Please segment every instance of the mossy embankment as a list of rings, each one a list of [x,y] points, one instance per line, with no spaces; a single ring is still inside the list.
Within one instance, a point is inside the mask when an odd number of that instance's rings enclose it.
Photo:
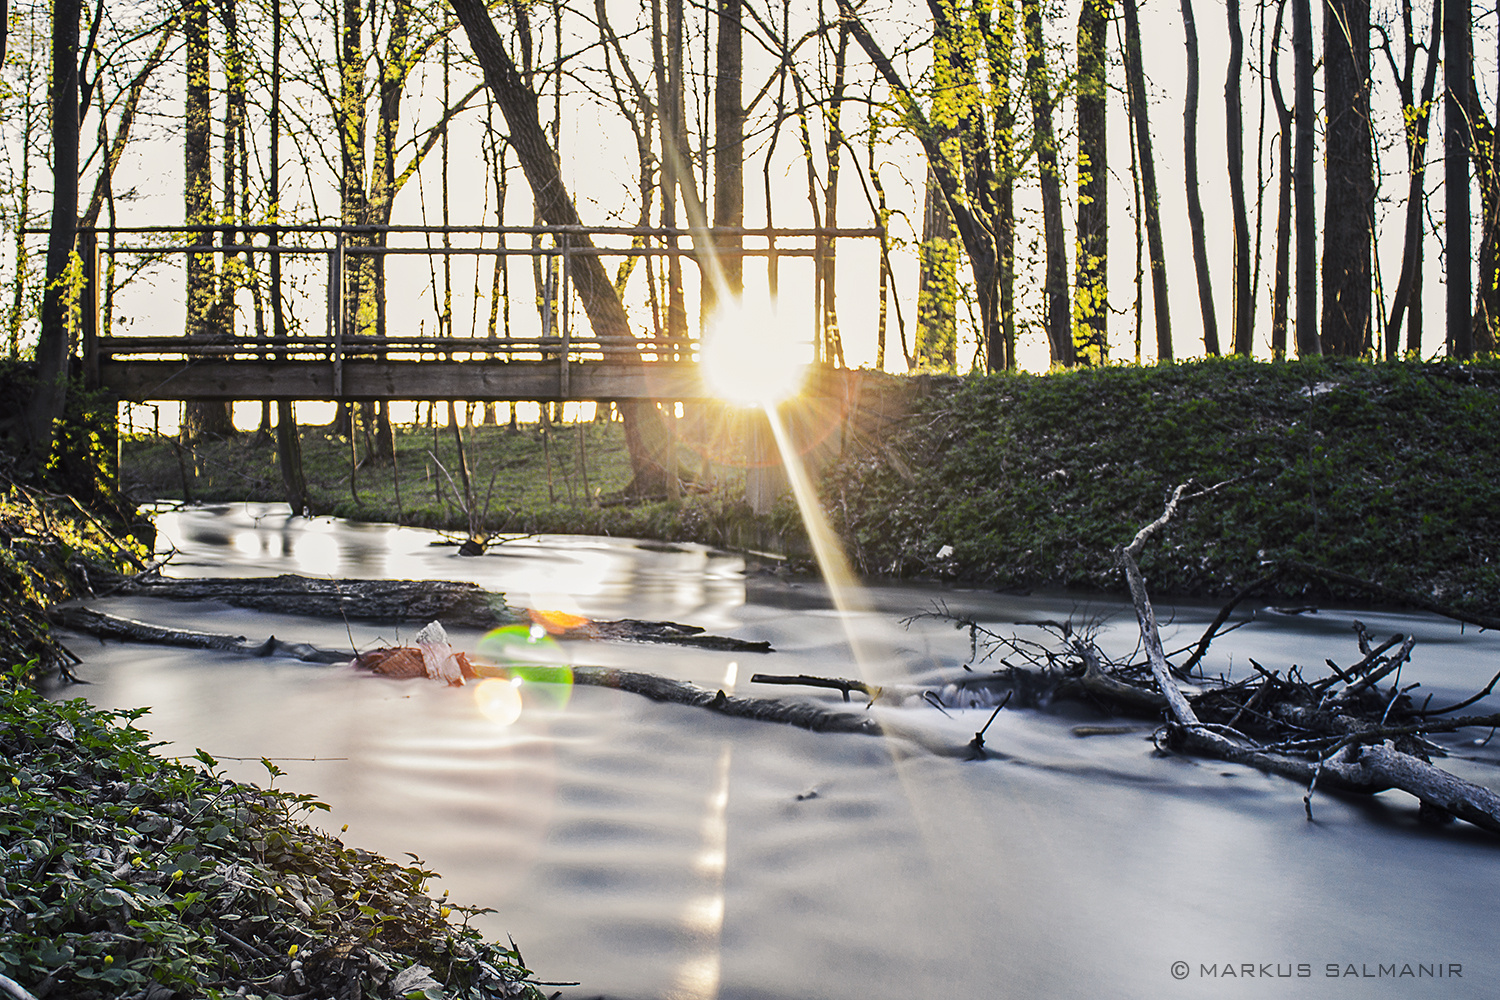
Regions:
[[[1276,572],[1264,595],[1366,601],[1372,592],[1291,568],[1293,562],[1315,565],[1462,608],[1494,614],[1500,603],[1500,365],[1314,360],[1276,364],[1226,359],[1154,366],[964,378],[923,377],[906,383],[909,415],[875,435],[845,435],[856,444],[822,471],[822,501],[856,568],[867,576],[937,578],[1008,589],[1069,587],[1123,593],[1113,550],[1158,513],[1176,483],[1226,484],[1184,508],[1142,559],[1154,594],[1216,598]],[[733,455],[716,454],[713,485],[687,491],[681,503],[625,502],[616,495],[630,477],[619,423],[537,429],[476,428],[467,440],[477,505],[461,509],[450,431],[398,429],[398,464],[357,470],[358,501],[349,490],[349,441],[306,427],[303,443],[316,510],[369,520],[393,520],[462,532],[581,532],[736,545],[777,538],[793,555],[807,552],[799,517],[789,497],[760,519],[743,503],[743,476]],[[159,438],[126,438],[121,478],[137,499],[182,498],[184,475],[198,499],[280,499],[271,447],[243,437],[180,447]],[[697,469],[691,434],[683,435],[683,466]]]
[[[849,458],[824,476],[824,499],[858,569],[870,574],[947,576],[1000,588],[1068,587],[1115,591],[1124,589],[1112,552],[1158,515],[1173,485],[1189,480],[1220,489],[1186,506],[1149,546],[1142,562],[1154,594],[1219,597],[1280,569],[1268,592],[1324,599],[1368,600],[1370,593],[1290,568],[1292,562],[1312,564],[1469,610],[1495,613],[1500,601],[1500,366],[1317,360],[1272,365],[1235,359],[1160,366],[967,379],[932,386],[902,430],[875,452]]]

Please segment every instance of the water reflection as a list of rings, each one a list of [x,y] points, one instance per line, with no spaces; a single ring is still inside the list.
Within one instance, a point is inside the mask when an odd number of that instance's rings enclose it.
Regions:
[[[1492,838],[1459,828],[1428,832],[1415,825],[1412,801],[1392,792],[1367,802],[1319,795],[1315,825],[1303,819],[1300,787],[1244,769],[1157,755],[1146,731],[1078,740],[1070,726],[1099,719],[1081,707],[1055,715],[1002,711],[985,736],[1000,759],[974,764],[929,756],[908,744],[749,723],[598,688],[572,689],[523,674],[585,660],[668,674],[731,692],[783,695],[744,680],[754,671],[852,676],[855,671],[826,593],[814,582],[745,577],[741,558],[703,548],[587,538],[520,539],[466,560],[421,531],[296,518],[273,506],[228,505],[164,514],[160,534],[182,549],[173,572],[202,576],[304,573],[474,580],[525,605],[537,594],[563,594],[588,616],[672,619],[774,644],[778,652],[752,660],[699,650],[561,643],[544,657],[527,633],[504,640],[527,650],[491,658],[502,669],[499,722],[465,689],[223,654],[109,645],[74,637],[91,700],[113,707],[153,705],[146,723],[172,754],[247,758],[234,777],[264,781],[259,756],[282,760],[284,784],[330,802],[329,830],[350,824],[345,840],[398,858],[415,851],[462,901],[497,909],[478,921],[489,934],[512,933],[543,978],[584,980],[570,998],[970,998],[1288,996],[1280,982],[1173,980],[1171,963],[1350,962],[1453,960],[1474,974],[1443,983],[1443,997],[1486,996],[1495,975],[1492,935],[1500,904],[1482,885],[1496,855]],[[1100,643],[1121,654],[1134,646],[1129,612],[1101,601],[897,586],[870,588],[853,625],[876,654],[869,667],[877,684],[959,666],[969,658],[968,635],[940,621],[899,622],[936,601],[1002,631],[1016,621],[1123,612],[1105,624]],[[1326,609],[1313,617],[1266,614],[1213,649],[1211,671],[1353,659],[1352,613]],[[1407,676],[1443,697],[1477,691],[1500,664],[1500,641],[1429,617],[1359,612],[1372,631],[1420,636]],[[271,616],[217,607],[112,598],[102,609],[170,624],[359,647],[395,637],[387,626]],[[871,713],[963,745],[989,712],[876,708]],[[1189,605],[1163,611],[1169,648],[1194,641],[1217,608]],[[1496,785],[1497,749],[1491,744],[1446,763],[1466,777]],[[1349,997],[1351,984],[1319,977],[1298,982],[1297,996]],[[1361,997],[1408,997],[1399,981],[1366,979]],[[482,650],[483,635],[450,630],[455,645]]]

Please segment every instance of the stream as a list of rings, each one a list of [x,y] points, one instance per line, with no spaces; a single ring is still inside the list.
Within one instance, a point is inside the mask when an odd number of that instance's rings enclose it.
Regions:
[[[208,750],[232,777],[265,785],[264,756],[286,771],[276,786],[314,794],[332,807],[308,820],[395,860],[415,853],[459,903],[494,909],[474,920],[488,936],[513,936],[530,968],[572,1000],[868,1000],[872,998],[1489,997],[1500,995],[1500,840],[1462,823],[1435,829],[1417,824],[1415,799],[1395,791],[1368,798],[1317,794],[1308,823],[1301,786],[1235,766],[1156,754],[1147,722],[1107,735],[1075,736],[1075,726],[1114,723],[1081,706],[999,713],[984,735],[997,758],[976,763],[932,754],[908,739],[809,733],[585,686],[527,685],[516,722],[492,721],[465,689],[282,660],[110,643],[64,633],[89,685],[67,690],[105,708],[152,707],[142,722],[173,756]],[[731,654],[639,644],[563,643],[570,661],[650,671],[741,694],[838,700],[840,695],[751,684],[754,671],[904,681],[969,660],[969,634],[939,620],[901,621],[940,604],[1006,632],[1014,621],[1052,618],[1095,623],[1105,652],[1128,656],[1139,636],[1128,604],[1076,594],[1014,596],[917,584],[870,587],[852,623],[871,662],[856,664],[824,587],[746,566],[744,557],[703,547],[574,536],[513,539],[467,559],[421,530],[290,516],[284,506],[245,504],[175,509],[158,515],[159,547],[178,550],[167,573],[180,576],[301,575],[472,580],[516,605],[602,618],[666,619],[773,645],[776,652]],[[1420,637],[1401,679],[1445,705],[1478,691],[1500,667],[1500,636],[1430,616],[1325,608],[1299,616],[1261,609],[1249,624],[1217,640],[1203,666],[1211,673],[1302,665],[1310,677],[1359,658],[1350,622]],[[416,627],[268,615],[216,604],[122,597],[88,602],[100,610],[166,625],[359,649],[409,640]],[[991,711],[876,706],[869,711],[957,747],[969,742]],[[1449,771],[1500,790],[1500,742],[1474,732],[1447,738]],[[1217,606],[1158,607],[1168,651],[1197,640]],[[455,647],[474,650],[482,634],[450,628]],[[1500,695],[1469,710],[1500,712]]]

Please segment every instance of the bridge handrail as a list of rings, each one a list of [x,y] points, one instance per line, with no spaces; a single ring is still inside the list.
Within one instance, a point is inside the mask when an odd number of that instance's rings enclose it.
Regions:
[[[813,258],[819,275],[837,239],[883,236],[883,228],[793,227],[716,227],[708,229],[638,226],[565,226],[242,224],[99,226],[78,228],[78,248],[84,264],[84,289],[80,307],[84,367],[89,378],[97,383],[102,366],[119,359],[152,355],[154,360],[236,359],[265,361],[332,362],[334,391],[342,392],[342,365],[377,352],[444,357],[504,354],[495,360],[541,359],[558,363],[558,380],[566,395],[571,361],[634,354],[665,359],[690,359],[696,354],[696,337],[668,339],[659,330],[643,336],[578,336],[572,331],[568,306],[571,257],[701,257],[708,251],[724,256],[769,258],[771,291],[775,294],[777,258]],[[257,253],[272,257],[273,304],[280,301],[279,260],[285,255],[328,259],[326,331],[323,335],[252,337],[118,336],[99,328],[100,257],[133,254],[244,255],[246,266]],[[561,289],[552,287],[552,269],[547,269],[546,305],[541,337],[395,337],[354,333],[351,326],[347,257],[423,256],[476,256],[561,258]],[[386,235],[452,235],[499,236],[494,246],[387,245]],[[826,320],[821,301],[821,285],[814,281],[814,360],[819,359]],[[154,235],[199,236],[196,242],[121,243],[118,237]],[[576,236],[631,238],[629,246],[576,245]],[[508,237],[554,237],[552,246],[509,246]],[[333,237],[316,246],[283,244],[283,237]],[[810,240],[813,246],[789,246],[777,242]],[[765,246],[744,246],[746,240],[764,240]],[[220,233],[226,242],[214,245],[212,235]]]

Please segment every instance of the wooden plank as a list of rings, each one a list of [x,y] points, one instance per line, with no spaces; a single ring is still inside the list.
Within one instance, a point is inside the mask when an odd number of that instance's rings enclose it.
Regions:
[[[654,399],[696,400],[712,398],[694,362],[573,361],[565,391],[556,362],[530,361],[388,361],[349,358],[342,367],[344,399],[543,401]],[[332,366],[328,362],[199,360],[195,361],[103,361],[100,365],[100,384],[126,400],[336,400]],[[847,381],[859,373],[819,367],[809,379],[804,396],[844,396]]]
[[[348,359],[342,369],[343,398],[348,399],[554,401],[601,399],[700,399],[708,395],[692,363],[579,361],[573,364],[565,397],[556,362],[448,361],[388,361]],[[337,398],[332,367],[328,362],[224,361],[114,361],[101,363],[101,385],[130,400],[208,399],[231,400],[260,399],[325,400]]]

